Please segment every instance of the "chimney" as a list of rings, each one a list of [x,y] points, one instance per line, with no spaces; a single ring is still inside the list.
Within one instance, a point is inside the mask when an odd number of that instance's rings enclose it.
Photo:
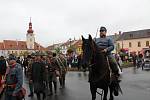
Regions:
[[[76,40],[74,36],[74,42]]]
[[[120,30],[119,33],[120,36],[122,34]]]

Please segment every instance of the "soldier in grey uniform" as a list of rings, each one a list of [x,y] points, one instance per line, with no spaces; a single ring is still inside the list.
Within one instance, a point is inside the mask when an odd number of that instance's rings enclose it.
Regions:
[[[5,100],[18,100],[17,93],[21,90],[23,83],[23,72],[20,64],[16,63],[15,59],[13,58],[11,58],[9,62],[9,66],[6,72],[6,80],[5,82],[6,86],[5,95]]]
[[[108,58],[109,64],[112,71],[112,73],[117,74],[115,75],[119,75],[119,71],[117,63],[115,59],[111,53],[112,50],[113,52],[114,48],[114,44],[112,39],[107,37],[106,38],[107,29],[105,27],[101,27],[100,30],[100,38],[96,38],[95,41],[99,49],[103,51],[99,51],[102,52],[106,53],[106,54]]]
[[[44,80],[45,82],[45,67],[43,63],[42,61],[41,63],[41,57],[40,56],[36,56],[35,59],[36,60],[32,63],[31,74],[30,82],[32,83],[33,81],[34,93],[36,93],[37,97],[37,100],[41,100],[41,94],[43,95],[43,99],[42,100],[44,100],[46,98],[45,87]]]

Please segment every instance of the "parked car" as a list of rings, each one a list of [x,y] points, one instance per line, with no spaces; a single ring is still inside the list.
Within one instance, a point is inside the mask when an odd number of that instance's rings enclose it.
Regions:
[[[150,48],[146,49],[144,51],[144,62],[142,68],[142,70],[146,69],[150,69]]]

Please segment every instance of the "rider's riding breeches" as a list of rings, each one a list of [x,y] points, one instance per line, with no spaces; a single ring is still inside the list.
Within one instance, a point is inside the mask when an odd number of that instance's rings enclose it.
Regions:
[[[117,62],[115,58],[115,57],[112,56],[114,55],[110,55],[106,56],[108,57],[110,67],[112,71],[112,73],[118,74],[119,71]]]

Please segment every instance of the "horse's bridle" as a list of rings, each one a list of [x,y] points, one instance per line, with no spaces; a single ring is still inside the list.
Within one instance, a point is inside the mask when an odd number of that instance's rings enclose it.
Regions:
[[[94,43],[93,39],[91,45],[92,51],[92,55],[90,59],[90,61],[91,61],[92,61],[92,57],[96,56],[95,55],[96,49],[94,47]],[[91,67],[95,65],[95,63],[91,63],[92,62],[89,63],[89,67]]]

